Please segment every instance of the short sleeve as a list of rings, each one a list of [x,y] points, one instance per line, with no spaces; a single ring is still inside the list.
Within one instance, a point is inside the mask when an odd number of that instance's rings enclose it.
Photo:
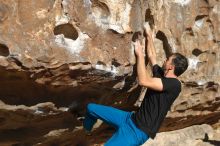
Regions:
[[[180,92],[181,90],[181,84],[177,79],[173,78],[161,78],[161,79],[163,86],[163,91],[173,92],[177,91],[175,92]]]
[[[164,73],[162,68],[157,64],[155,65],[154,65],[152,69],[153,75],[153,77],[159,77],[159,78],[163,77]]]

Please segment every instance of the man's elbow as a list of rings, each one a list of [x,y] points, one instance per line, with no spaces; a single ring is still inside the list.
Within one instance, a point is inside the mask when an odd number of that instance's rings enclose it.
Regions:
[[[139,81],[138,80],[138,85],[143,86],[143,82]]]
[[[163,85],[161,81],[161,79],[158,79],[154,78],[156,79],[149,78],[148,80],[144,80],[144,79],[139,81],[138,83],[139,85],[144,87],[149,88],[156,91],[163,91]]]
[[[148,87],[148,85],[146,81],[144,81],[140,80],[139,82],[138,80],[138,84],[141,86]]]

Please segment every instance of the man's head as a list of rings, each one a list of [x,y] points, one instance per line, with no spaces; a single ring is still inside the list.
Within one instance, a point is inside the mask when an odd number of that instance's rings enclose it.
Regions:
[[[168,57],[166,61],[165,61],[163,65],[163,70],[164,68],[165,73],[169,72],[170,70],[173,71],[174,75],[179,76],[184,72],[185,72],[188,66],[188,62],[186,57],[179,53],[174,53],[169,57]]]

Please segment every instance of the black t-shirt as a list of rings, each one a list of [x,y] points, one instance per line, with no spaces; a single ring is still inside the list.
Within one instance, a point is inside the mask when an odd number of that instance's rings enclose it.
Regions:
[[[161,91],[156,91],[149,89],[148,88],[144,98],[144,99],[140,107],[137,111],[137,112],[132,115],[132,119],[133,121],[136,125],[138,127],[142,130],[152,138],[154,138],[159,129],[161,124],[165,118],[167,113],[170,109],[171,106],[174,101],[178,96],[181,91],[181,84],[179,80],[175,78],[168,78],[164,77],[164,74],[162,68],[157,65],[153,65],[153,77],[156,77],[161,78],[163,86],[163,90]]]

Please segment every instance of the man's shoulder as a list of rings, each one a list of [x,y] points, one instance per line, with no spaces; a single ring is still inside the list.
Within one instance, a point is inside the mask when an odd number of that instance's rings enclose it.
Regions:
[[[170,82],[178,84],[181,84],[181,82],[178,78],[170,77],[163,77],[160,79],[164,79]]]
[[[162,77],[161,79],[163,83],[163,86],[166,86],[163,88],[171,92],[175,91],[175,90],[179,92],[181,91],[181,82],[176,78],[172,78]]]

